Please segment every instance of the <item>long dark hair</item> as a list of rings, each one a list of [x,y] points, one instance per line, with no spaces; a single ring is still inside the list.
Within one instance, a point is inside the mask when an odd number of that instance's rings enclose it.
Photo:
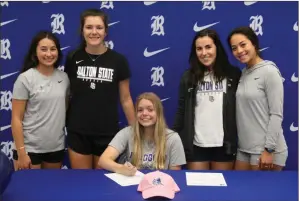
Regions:
[[[255,48],[257,54],[260,58],[262,56],[260,51],[258,50],[260,49],[259,44],[259,39],[258,37],[252,29],[253,28],[251,28],[247,26],[240,26],[242,27],[238,27],[232,30],[228,36],[227,41],[228,44],[230,48],[230,50],[232,50],[231,43],[230,44],[231,37],[235,34],[239,34],[243,35],[250,40],[253,45]]]
[[[101,17],[102,21],[103,20],[105,28],[105,32],[108,33],[108,16],[102,11],[98,9],[88,9],[84,11],[83,11],[80,16],[80,30],[81,42],[80,47],[83,48],[86,46],[86,42],[83,35],[83,30],[85,23],[85,18],[91,16],[96,16]]]
[[[205,72],[209,69],[201,63],[198,58],[196,54],[196,40],[199,38],[207,36],[212,39],[216,47],[216,57],[215,62],[213,66],[213,70],[214,76],[218,82],[219,81],[220,81],[227,77],[228,72],[229,68],[231,68],[232,67],[230,63],[227,55],[218,35],[216,31],[211,29],[205,29],[203,30],[198,32],[194,37],[191,47],[191,49],[189,57],[190,71],[189,84],[196,85],[200,80],[200,82],[203,80]]]
[[[59,39],[52,33],[51,32],[42,30],[43,31],[40,31],[34,36],[32,40],[28,51],[25,57],[23,65],[21,72],[24,72],[30,69],[31,68],[35,68],[39,63],[39,61],[37,57],[37,47],[40,41],[43,39],[47,38],[53,41],[55,44],[58,51],[58,56],[57,60],[54,64],[54,68],[58,68],[60,62],[62,58],[62,50],[61,52],[60,47],[61,49]]]

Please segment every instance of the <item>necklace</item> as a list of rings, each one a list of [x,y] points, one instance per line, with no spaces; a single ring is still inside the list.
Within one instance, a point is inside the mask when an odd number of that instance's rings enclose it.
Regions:
[[[88,53],[87,53],[90,59],[94,62],[101,56],[101,54],[96,57],[97,58],[92,58],[90,54]]]
[[[95,58],[91,57],[94,55],[87,53],[89,52],[85,51],[88,55],[90,59],[94,62],[103,54],[107,51],[107,48],[105,48],[105,51],[101,54],[97,55],[97,57]]]

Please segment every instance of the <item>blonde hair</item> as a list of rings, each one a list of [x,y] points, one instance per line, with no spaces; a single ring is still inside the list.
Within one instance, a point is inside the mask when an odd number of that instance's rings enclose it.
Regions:
[[[144,133],[144,127],[139,123],[137,118],[138,106],[141,100],[144,99],[151,101],[154,107],[157,116],[157,120],[155,124],[154,131],[154,141],[155,145],[154,164],[155,169],[165,169],[166,147],[166,131],[167,127],[166,122],[164,117],[163,106],[161,101],[159,97],[155,94],[150,92],[146,92],[138,96],[136,101],[135,108],[135,112],[136,118],[135,123],[133,126],[134,137],[133,142],[134,143],[133,148],[132,164],[139,168],[140,168],[141,160],[142,155],[143,141],[142,137]]]

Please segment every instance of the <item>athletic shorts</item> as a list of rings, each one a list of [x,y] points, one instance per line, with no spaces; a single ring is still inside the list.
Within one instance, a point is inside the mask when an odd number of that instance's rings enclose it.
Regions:
[[[193,155],[190,160],[187,161],[190,162],[207,162],[211,161],[216,162],[231,162],[235,160],[236,156],[235,154],[228,155],[226,152],[225,147],[201,147],[194,145],[193,146]]]
[[[52,163],[58,163],[63,161],[65,154],[65,149],[62,150],[53,152],[41,153],[36,153],[28,152],[28,156],[30,157],[31,163],[33,165],[39,165],[43,162]],[[18,155],[16,150],[13,150],[13,158],[14,160],[18,160]]]
[[[258,159],[260,158],[261,154],[253,154],[245,152],[238,150],[237,155],[237,160],[240,161],[249,163],[251,165],[257,165],[259,164],[259,160]],[[284,167],[288,156],[288,150],[285,150],[285,151],[278,153],[274,153],[273,162],[273,164]]]
[[[71,131],[68,130],[67,139],[67,144],[69,148],[70,148],[77,153],[85,155],[92,155],[99,156],[104,152],[108,145],[110,143],[114,136],[98,136],[88,135],[84,135]]]

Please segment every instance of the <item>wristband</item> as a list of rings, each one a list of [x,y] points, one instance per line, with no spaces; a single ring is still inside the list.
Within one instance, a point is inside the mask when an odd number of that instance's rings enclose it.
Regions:
[[[274,153],[276,151],[273,149],[265,148],[265,150],[269,153]]]

